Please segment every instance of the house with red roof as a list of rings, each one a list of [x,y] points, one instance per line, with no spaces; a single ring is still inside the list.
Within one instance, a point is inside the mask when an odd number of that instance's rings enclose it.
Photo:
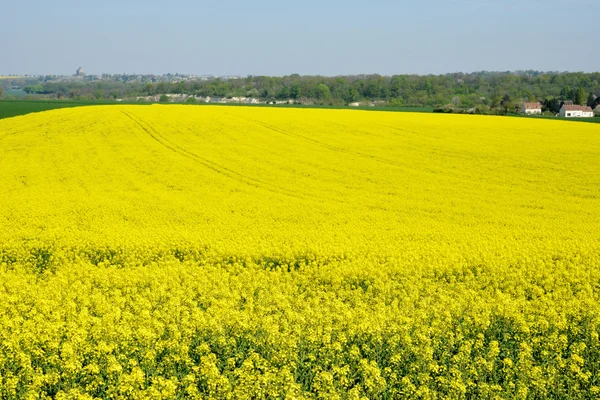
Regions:
[[[539,102],[535,103],[523,103],[521,111],[524,114],[541,114],[542,112],[542,108],[541,104]]]
[[[575,105],[563,105],[560,110],[559,115],[562,117],[571,118],[576,117],[593,117],[594,113],[591,107],[587,106]]]

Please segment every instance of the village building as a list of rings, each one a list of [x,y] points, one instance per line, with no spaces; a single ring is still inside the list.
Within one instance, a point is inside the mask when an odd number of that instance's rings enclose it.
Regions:
[[[594,113],[591,107],[587,106],[575,105],[563,105],[560,110],[559,115],[562,117],[570,118],[577,117],[581,118],[584,117],[593,117]]]
[[[522,108],[522,113],[531,115],[534,114],[542,114],[542,108],[541,104],[538,102],[536,103],[523,103]]]
[[[76,76],[85,76],[85,73],[82,67],[79,67],[76,72],[75,75]]]

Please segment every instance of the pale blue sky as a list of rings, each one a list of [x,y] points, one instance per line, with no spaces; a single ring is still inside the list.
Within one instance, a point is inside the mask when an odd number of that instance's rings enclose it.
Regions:
[[[51,0],[6,0],[0,7],[0,74],[72,74],[79,65],[89,73],[186,73],[228,75],[284,75],[292,73],[330,75],[377,73],[388,75],[401,73],[434,74],[452,72],[523,70],[598,71],[600,64],[600,44],[597,27],[600,16],[600,0],[502,0],[356,1],[352,0],[244,1],[226,1],[210,2],[186,0],[157,1],[147,0]]]

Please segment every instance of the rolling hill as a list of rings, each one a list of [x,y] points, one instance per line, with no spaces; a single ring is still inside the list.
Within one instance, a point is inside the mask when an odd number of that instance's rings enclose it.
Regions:
[[[430,396],[467,397],[528,397],[558,397],[600,391],[600,305],[600,126],[557,121],[495,117],[338,110],[156,105],[115,105],[61,109],[0,120],[0,355],[1,397],[34,394],[121,397],[136,393],[143,397],[279,397],[332,398],[338,395],[374,398]]]

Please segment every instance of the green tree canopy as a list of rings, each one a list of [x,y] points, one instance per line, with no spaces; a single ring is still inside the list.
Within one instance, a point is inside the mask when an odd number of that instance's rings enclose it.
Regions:
[[[585,91],[583,87],[579,87],[578,91],[576,96],[575,103],[579,105],[585,105],[586,103],[586,95]]]
[[[593,108],[595,105],[596,98],[593,93],[590,92],[587,99],[587,105]]]
[[[375,101],[382,104],[424,107],[438,107],[453,103],[456,109],[465,109],[478,107],[498,113],[513,112],[525,101],[544,102],[548,99],[571,100],[579,104],[588,104],[592,98],[588,97],[590,93],[594,95],[593,101],[597,104],[600,93],[600,72],[588,73],[545,73],[532,71],[502,72],[483,72],[455,73],[440,75],[397,75],[393,76],[371,75],[338,76],[334,77],[290,75],[281,77],[263,76],[250,76],[241,79],[225,78],[185,78],[172,75],[103,75],[102,80],[88,81],[61,79],[50,76],[5,80],[0,82],[6,92],[15,86],[24,88],[29,95],[42,98],[99,99],[121,98],[130,100],[139,97],[175,94],[230,98],[244,96],[254,97],[263,101],[286,100],[290,99],[300,102],[315,100],[324,103],[340,105],[361,101]],[[555,109],[555,102],[546,104],[545,112]]]
[[[317,98],[322,100],[331,99],[332,97],[330,90],[328,86],[322,83],[316,86],[316,96]]]

